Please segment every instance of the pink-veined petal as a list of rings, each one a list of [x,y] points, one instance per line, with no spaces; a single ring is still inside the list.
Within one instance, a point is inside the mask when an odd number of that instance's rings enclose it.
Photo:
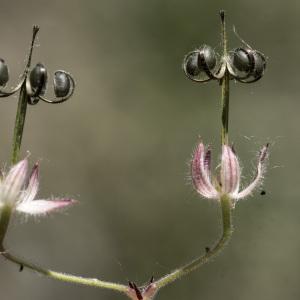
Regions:
[[[36,200],[28,202],[22,202],[17,205],[16,209],[19,213],[20,212],[32,215],[42,215],[50,213],[56,211],[60,210],[73,204],[76,202],[75,200],[66,198],[66,199],[43,200]]]
[[[218,196],[219,194],[215,188],[211,181],[211,150],[209,147],[205,152],[204,150],[204,155],[201,156],[200,161],[200,166],[202,170],[203,178],[203,179],[209,190],[211,195],[211,198],[216,198],[216,199],[220,198]]]
[[[260,184],[263,178],[265,170],[265,164],[268,157],[268,150],[269,144],[266,144],[260,151],[258,156],[258,160],[256,174],[254,180],[244,189],[235,196],[233,197],[237,200],[244,198],[252,194],[252,193]]]
[[[222,147],[221,168],[221,181],[222,191],[225,193],[233,193],[237,192],[239,188],[240,176],[240,169],[238,160],[236,155],[231,147],[227,145],[223,145]]]
[[[38,163],[36,163],[33,168],[29,179],[28,185],[26,189],[23,197],[22,202],[28,202],[34,200],[35,197],[38,191],[39,185],[39,167]]]
[[[198,193],[205,197],[210,199],[214,199],[218,198],[218,193],[212,184],[210,178],[210,162],[211,158],[210,151],[205,152],[205,148],[203,143],[200,143],[197,147],[193,155],[193,158],[191,164],[191,172],[193,183]]]
[[[208,148],[205,154],[204,159],[204,167],[207,172],[208,175],[210,175],[211,169],[211,150],[212,149]]]
[[[17,200],[17,198],[21,191],[23,186],[24,186],[27,175],[28,167],[28,161],[29,160],[26,159],[22,160],[12,167],[3,181],[2,186],[2,195],[3,201],[9,201],[13,202]]]

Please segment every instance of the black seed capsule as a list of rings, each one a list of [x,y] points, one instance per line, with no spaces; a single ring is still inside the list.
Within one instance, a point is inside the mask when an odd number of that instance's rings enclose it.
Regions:
[[[254,51],[253,54],[255,68],[254,71],[254,76],[258,77],[263,75],[264,69],[265,71],[266,64],[265,57],[260,52]]]
[[[43,64],[39,63],[32,69],[32,70],[29,78],[31,87],[34,93],[39,95],[43,95],[45,92],[47,81],[47,71]]]
[[[0,58],[0,86],[5,86],[9,79],[8,69],[7,65],[6,65],[4,60]]]
[[[249,54],[245,49],[241,48],[238,48],[233,51],[233,59],[232,63],[235,68],[240,71],[247,72],[249,72],[251,68],[251,62]]]
[[[199,75],[200,71],[199,66],[198,68],[199,53],[197,52],[193,52],[189,54],[188,55],[185,59],[184,64],[185,71],[186,71],[188,75],[193,76],[191,77]]]
[[[54,90],[56,97],[66,97],[69,93],[71,84],[70,81],[69,75],[67,74],[63,71],[56,71],[54,75]]]
[[[199,63],[202,65],[198,65],[200,69],[207,69],[212,70],[216,65],[216,57],[215,52],[210,46],[206,45],[204,45],[199,49],[200,53],[200,58]]]

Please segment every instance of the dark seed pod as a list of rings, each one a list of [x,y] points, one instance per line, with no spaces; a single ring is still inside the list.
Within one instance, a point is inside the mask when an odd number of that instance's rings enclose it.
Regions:
[[[8,69],[7,65],[6,65],[4,60],[0,58],[0,86],[5,86],[9,79]]]
[[[33,90],[34,95],[42,95],[45,93],[47,81],[47,71],[44,65],[40,63],[38,63],[32,70],[29,77],[29,81],[31,86],[32,92]]]
[[[199,50],[200,57],[199,64],[200,62],[199,68],[204,70],[208,70],[207,69],[211,71],[216,65],[216,55],[214,50],[210,46],[206,45],[199,47]]]
[[[185,56],[183,64],[183,68],[185,73],[188,77],[194,81],[199,82],[205,82],[215,78],[214,76],[216,64],[217,64],[217,60],[215,52],[209,45],[204,45],[199,48],[191,52]]]
[[[69,94],[71,85],[69,76],[66,72],[62,71],[56,71],[54,75],[54,92],[57,98],[58,97],[65,97]]]
[[[256,77],[261,77],[263,74],[266,67],[266,60],[263,54],[255,50],[253,50],[254,66],[255,64],[254,70],[254,74],[252,74]]]
[[[233,50],[233,56],[232,61],[233,67],[235,67],[238,71],[247,72],[247,73],[251,71],[251,70],[254,66],[254,60],[252,55],[251,54],[251,50],[247,49],[248,50],[241,48],[237,48]]]
[[[266,65],[266,60],[264,55],[260,52],[256,50],[249,48],[236,48],[231,52],[230,71],[231,75],[237,80],[244,83],[251,83],[259,80],[263,76]]]
[[[198,51],[196,52],[197,51],[190,53],[186,58],[184,62],[184,68],[187,74],[193,77],[199,75],[200,71],[199,66],[199,53]]]

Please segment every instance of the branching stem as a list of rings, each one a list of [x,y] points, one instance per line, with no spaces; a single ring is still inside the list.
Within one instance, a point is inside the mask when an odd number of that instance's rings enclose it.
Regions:
[[[232,203],[230,198],[225,195],[220,199],[222,215],[223,232],[221,237],[214,247],[210,249],[203,255],[189,263],[175,270],[169,274],[152,283],[159,289],[169,284],[193,271],[197,269],[202,265],[210,261],[222,251],[228,242],[233,232],[231,216],[232,208]],[[22,267],[25,267],[50,278],[66,282],[113,290],[127,294],[128,288],[126,285],[104,281],[93,278],[86,278],[54,271],[46,269],[16,257],[11,254],[2,247],[1,250],[2,257],[3,256],[10,261]]]
[[[14,256],[4,249],[1,249],[1,254],[8,260],[22,267],[25,267],[47,277],[61,281],[78,284],[94,287],[109,289],[125,293],[128,289],[128,287],[124,285],[105,281],[93,278],[86,278],[79,276],[72,275],[68,274],[45,269],[41,267]]]
[[[233,230],[231,219],[231,215],[232,205],[231,200],[228,196],[224,195],[220,200],[222,212],[223,228],[223,233],[220,239],[212,249],[207,249],[208,251],[203,255],[197,258],[191,262],[180,268],[175,270],[171,273],[160,279],[156,283],[157,287],[160,288],[168,284],[197,269],[202,265],[210,261],[214,257],[221,252],[229,240],[232,234]],[[220,82],[222,91],[221,98],[221,106],[222,114],[221,118],[222,122],[221,137],[221,144],[228,144],[229,104],[229,73],[226,66],[224,76]],[[228,52],[227,47],[226,25],[225,22],[225,12],[220,10],[221,24],[221,37],[223,49],[223,56],[224,62],[222,63],[227,63]]]
[[[174,271],[155,282],[155,283],[159,289],[169,284],[193,271],[197,269],[202,265],[208,262],[223,250],[230,238],[232,234],[233,230],[232,224],[231,217],[232,206],[231,199],[226,196],[223,196],[220,201],[221,205],[222,213],[223,233],[221,237],[214,247],[210,249],[203,255],[195,259],[191,262],[178,269],[174,270]]]
[[[128,294],[129,287],[125,285],[101,280],[93,278],[86,278],[69,274],[54,271],[38,266],[23,259],[16,257],[6,250],[3,244],[4,239],[8,226],[11,214],[11,207],[3,207],[1,212],[0,221],[0,247],[1,255],[10,261],[18,265],[23,269],[24,267],[50,278],[66,282],[113,290],[129,295]],[[157,290],[169,284],[195,270],[204,264],[210,261],[224,249],[232,234],[233,230],[231,217],[232,209],[232,201],[227,195],[223,195],[220,200],[220,204],[222,213],[222,222],[223,228],[222,235],[213,248],[207,249],[204,254],[185,265],[175,270],[169,274],[153,282]],[[11,161],[13,165],[18,161],[21,145],[25,121],[28,98],[26,90],[26,79],[31,60],[32,52],[36,35],[38,31],[38,27],[34,27],[33,32],[33,36],[28,61],[24,75],[25,77],[20,93],[14,131],[12,158]],[[225,76],[221,79],[222,93],[222,125],[221,138],[222,144],[228,144],[228,131],[229,109],[229,74],[226,67]],[[225,23],[225,14],[222,10],[220,13],[222,28],[221,26],[223,49],[223,57],[227,58],[227,43]]]

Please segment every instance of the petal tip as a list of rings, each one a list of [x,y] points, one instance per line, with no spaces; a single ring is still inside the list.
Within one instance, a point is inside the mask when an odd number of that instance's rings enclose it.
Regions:
[[[69,198],[62,198],[64,199],[44,200],[35,200],[28,202],[24,202],[19,204],[16,209],[20,212],[29,214],[30,215],[38,215],[36,216],[46,215],[50,213],[62,210],[76,203],[77,201],[73,199]]]

